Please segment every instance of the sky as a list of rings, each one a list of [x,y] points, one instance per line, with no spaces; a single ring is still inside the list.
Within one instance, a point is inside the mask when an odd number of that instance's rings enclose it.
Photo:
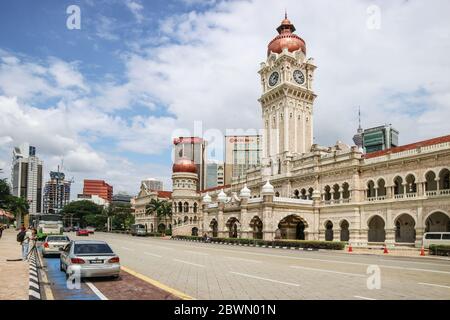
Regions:
[[[172,138],[181,135],[198,135],[217,140],[220,134],[258,131],[262,125],[260,106],[257,100],[262,92],[257,68],[266,58],[267,45],[277,34],[276,30],[286,10],[299,35],[306,41],[308,57],[313,57],[317,66],[313,90],[318,96],[314,105],[314,142],[328,147],[339,141],[350,144],[358,125],[358,105],[361,109],[363,128],[391,123],[400,133],[400,145],[450,134],[450,21],[446,15],[450,10],[450,2],[446,0],[416,1],[314,0],[248,0],[244,1],[196,0],[145,1],[141,0],[39,0],[5,0],[0,2],[0,158],[1,178],[10,178],[12,147],[27,142],[37,147],[37,154],[44,162],[45,174],[62,164],[66,176],[74,179],[72,198],[82,191],[82,179],[103,179],[114,186],[114,192],[137,194],[142,179],[153,177],[163,181],[167,190],[171,190]],[[66,9],[75,4],[80,10],[80,28],[69,28],[73,12]],[[210,156],[221,159],[219,148]]]

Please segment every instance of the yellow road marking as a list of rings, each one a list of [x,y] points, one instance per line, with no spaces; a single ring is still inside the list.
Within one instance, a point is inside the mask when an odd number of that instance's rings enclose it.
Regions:
[[[188,295],[161,283],[160,282],[150,278],[131,269],[127,267],[121,265],[121,269],[126,272],[146,282],[155,286],[176,296],[184,300],[194,300],[196,299]]]

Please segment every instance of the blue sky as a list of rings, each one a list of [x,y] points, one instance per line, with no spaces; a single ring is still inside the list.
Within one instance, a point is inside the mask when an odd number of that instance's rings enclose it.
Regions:
[[[161,178],[170,190],[171,140],[173,136],[192,133],[196,122],[201,122],[203,133],[213,135],[231,129],[259,129],[262,123],[258,98],[260,94],[259,63],[265,60],[267,44],[276,34],[276,29],[286,9],[299,34],[306,41],[308,55],[314,58],[318,67],[314,88],[318,96],[314,108],[314,127],[315,143],[332,146],[338,140],[351,144],[351,138],[357,127],[357,108],[361,106],[364,127],[390,123],[400,131],[400,142],[404,144],[450,133],[447,119],[450,115],[449,79],[450,23],[445,14],[450,8],[449,1],[381,1],[349,0],[340,2],[329,0],[238,1],[190,0],[155,1],[129,0],[39,1],[5,0],[0,2],[0,168],[5,168],[2,177],[8,177],[12,146],[27,142],[35,145],[47,171],[54,170],[63,159],[67,175],[75,177],[74,194],[81,191],[83,178],[102,178],[113,184],[116,191],[137,192],[140,180],[149,177]],[[66,25],[66,7],[77,4],[81,10],[81,30],[67,30]],[[380,10],[380,27],[372,30],[366,25],[373,5]]]

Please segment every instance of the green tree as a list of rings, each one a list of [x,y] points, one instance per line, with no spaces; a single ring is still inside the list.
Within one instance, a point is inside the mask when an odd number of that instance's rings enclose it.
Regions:
[[[70,203],[65,206],[61,212],[64,216],[68,217],[72,217],[78,219],[81,227],[85,227],[89,225],[88,219],[91,223],[93,218],[87,218],[87,216],[93,216],[102,215],[103,211],[103,207],[92,202],[88,200],[81,200],[79,201],[75,201]]]
[[[11,196],[11,192],[10,187],[6,180],[7,179],[0,179],[0,208],[7,209],[8,207],[8,201],[9,201]]]
[[[127,203],[113,203],[108,207],[109,215],[111,218],[111,222],[113,229],[128,230],[135,221],[134,216],[132,213],[131,204]]]
[[[149,204],[146,205],[145,212],[146,214],[150,215],[156,212],[156,213],[159,211],[163,201],[162,201],[158,199],[151,199]]]

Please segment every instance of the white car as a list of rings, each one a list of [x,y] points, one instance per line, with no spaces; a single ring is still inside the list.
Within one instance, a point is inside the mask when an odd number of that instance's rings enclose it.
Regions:
[[[422,242],[424,247],[424,248],[428,249],[430,245],[450,245],[450,232],[426,232],[428,233],[424,233]]]
[[[42,246],[42,253],[44,257],[51,254],[60,254],[60,248],[64,248],[66,245],[70,243],[70,238],[64,235],[50,235],[48,236],[47,236]]]
[[[89,234],[94,234],[95,230],[95,228],[93,227],[89,227],[89,226],[84,229],[87,230]]]
[[[61,251],[60,260],[60,270],[65,272],[67,276],[79,273],[80,278],[93,277],[111,277],[118,278],[120,273],[120,259],[106,242],[94,240],[73,240]]]

